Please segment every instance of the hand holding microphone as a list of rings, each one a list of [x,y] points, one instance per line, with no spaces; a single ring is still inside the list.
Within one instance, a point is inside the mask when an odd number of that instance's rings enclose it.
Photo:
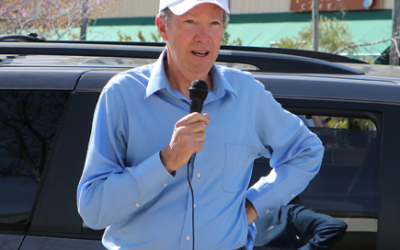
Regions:
[[[204,101],[208,94],[208,86],[204,81],[200,80],[192,81],[189,91],[191,102],[190,109],[190,113],[178,121],[175,125],[172,137],[170,143],[165,149],[161,151],[161,160],[165,167],[170,173],[184,166],[190,159],[193,154],[202,150],[205,139],[206,126],[209,125],[209,114],[201,114]]]

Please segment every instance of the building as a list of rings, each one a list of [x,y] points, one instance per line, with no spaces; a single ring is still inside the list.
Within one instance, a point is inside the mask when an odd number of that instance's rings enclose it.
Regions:
[[[227,30],[232,40],[240,38],[245,46],[269,47],[282,38],[296,36],[301,29],[311,25],[311,14],[310,9],[312,0],[229,0],[231,13],[229,25]],[[349,30],[353,37],[353,43],[373,42],[391,37],[391,24],[393,0],[320,0],[320,15],[347,21],[350,26]],[[91,23],[88,32],[88,40],[101,40],[116,41],[123,37],[131,36],[132,41],[140,41],[138,36],[139,30],[147,41],[153,41],[152,35],[157,35],[154,19],[158,12],[159,0],[117,0],[116,7],[107,13],[105,17]],[[390,41],[373,46],[358,48],[358,53],[369,55],[378,55],[390,45]],[[373,4],[368,10],[364,6],[369,2]]]

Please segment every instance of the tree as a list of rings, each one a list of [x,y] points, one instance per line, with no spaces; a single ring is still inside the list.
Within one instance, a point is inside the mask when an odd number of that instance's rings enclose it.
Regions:
[[[124,34],[119,31],[117,33],[118,37],[118,41],[125,41],[127,42],[132,40],[132,37],[129,35]]]
[[[230,37],[230,35],[227,31],[228,25],[227,23],[225,29],[221,44],[224,45],[233,45],[242,46],[242,39],[240,37],[236,39],[233,41],[229,41]]]
[[[143,35],[143,33],[140,29],[137,34],[137,36],[140,42],[163,42],[163,40],[161,37],[158,33],[156,34],[153,32],[151,32],[152,41],[147,41]],[[121,31],[118,31],[117,33],[118,37],[118,41],[123,41],[128,42],[133,40],[131,35],[129,35],[121,33]]]
[[[69,95],[67,92],[47,91],[2,91],[0,94],[1,105],[0,106],[0,151],[4,157],[0,158],[0,175],[13,176],[32,176],[39,183],[45,166],[47,157],[50,152],[51,146],[54,140],[58,125],[66,105]]]
[[[352,40],[353,38],[349,31],[349,24],[345,21],[341,21],[335,18],[331,19],[326,17],[320,17],[319,26],[319,51],[327,52],[332,53],[343,47],[349,46],[353,44]],[[304,28],[299,32],[298,37],[293,37],[283,38],[275,45],[281,48],[291,48],[307,50],[313,50],[313,33],[312,24],[308,27]]]
[[[140,30],[139,29],[137,36],[140,42],[163,42],[163,40],[158,32],[157,33],[151,32],[152,41],[147,41],[143,35],[143,32]],[[130,35],[128,35],[122,34],[122,36],[118,35],[120,36],[119,41],[124,41],[120,39],[122,38],[120,37],[128,37],[129,39],[130,40],[125,39],[125,41],[131,41],[132,39]],[[119,31],[118,33],[120,33]]]
[[[0,34],[12,33],[13,34],[21,34],[35,32],[44,37],[58,40],[67,35],[71,38],[78,38],[79,35],[73,34],[72,29],[81,25],[89,20],[93,20],[104,15],[114,4],[116,0],[0,0]]]

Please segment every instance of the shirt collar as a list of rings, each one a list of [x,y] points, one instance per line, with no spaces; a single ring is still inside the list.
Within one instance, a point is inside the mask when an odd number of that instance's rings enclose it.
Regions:
[[[212,90],[216,95],[217,97],[221,97],[225,95],[226,91],[231,92],[236,99],[237,99],[237,96],[235,92],[232,87],[226,79],[222,74],[219,68],[219,66],[217,66],[214,64],[211,69],[210,74],[211,72],[211,77],[213,81],[213,90]]]
[[[167,49],[165,49],[160,56],[154,65],[149,80],[146,90],[146,94],[145,99],[147,98],[156,92],[160,90],[165,89],[172,94],[172,90],[167,79],[165,70],[164,66],[164,62],[167,56]],[[230,92],[237,98],[236,94],[231,86],[228,82],[223,76],[219,69],[219,67],[214,64],[211,70],[211,75],[213,82],[213,90],[217,97],[223,97],[226,91]]]
[[[164,67],[164,59],[166,59],[167,54],[167,50],[165,49],[161,54],[160,56],[154,65],[153,69],[152,69],[148,84],[146,90],[146,94],[145,99],[147,98],[156,92],[162,89],[166,89],[167,90],[171,93],[171,88],[169,84],[167,79],[166,74]]]

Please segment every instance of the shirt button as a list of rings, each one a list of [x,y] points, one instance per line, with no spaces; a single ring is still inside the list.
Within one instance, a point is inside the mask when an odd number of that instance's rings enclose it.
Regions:
[[[141,205],[138,203],[137,202],[136,207],[139,207]]]
[[[198,172],[197,177],[200,178],[201,176],[200,172],[199,174]]]
[[[195,205],[194,203],[193,208],[196,208],[196,204]]]
[[[165,183],[164,186],[165,187],[169,184]]]
[[[190,236],[187,236],[186,239],[188,241],[190,241],[191,237],[190,239]]]
[[[292,194],[291,197],[294,198],[294,194]]]
[[[269,208],[266,212],[267,213],[271,212],[270,211]]]

